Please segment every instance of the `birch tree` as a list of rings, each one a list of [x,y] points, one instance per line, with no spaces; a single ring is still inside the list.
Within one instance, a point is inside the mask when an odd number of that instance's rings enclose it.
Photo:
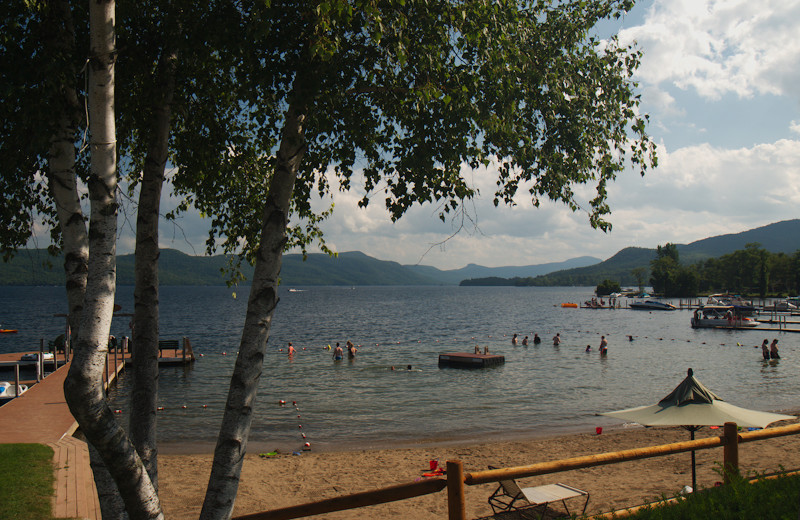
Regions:
[[[0,22],[0,74],[5,99],[18,101],[4,103],[1,116],[4,122],[0,152],[3,170],[0,180],[6,199],[0,218],[4,231],[0,240],[0,247],[6,259],[19,247],[24,246],[31,234],[36,220],[54,230],[53,241],[55,250],[60,244],[64,257],[69,326],[77,333],[86,284],[88,253],[88,242],[86,224],[80,202],[76,145],[82,114],[77,92],[78,74],[78,39],[72,9],[67,0],[52,0],[37,2],[7,2],[3,7],[5,11]]]
[[[89,76],[87,93],[88,103],[91,165],[88,183],[91,208],[89,226],[89,259],[85,301],[72,361],[64,386],[65,397],[71,412],[89,441],[97,451],[117,484],[130,518],[163,518],[157,495],[139,457],[133,449],[124,431],[117,423],[104,398],[103,378],[116,285],[117,176],[116,133],[114,103],[114,68],[116,59],[115,30],[115,2],[111,0],[91,2],[89,12],[90,44],[88,64]]]

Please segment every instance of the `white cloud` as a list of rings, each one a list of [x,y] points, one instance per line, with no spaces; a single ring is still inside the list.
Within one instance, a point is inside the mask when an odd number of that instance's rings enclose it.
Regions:
[[[716,100],[726,93],[733,93],[740,97],[750,97],[757,94],[791,95],[797,98],[799,73],[796,65],[800,59],[800,32],[797,27],[800,16],[800,3],[796,0],[766,0],[759,2],[724,0],[655,0],[641,25],[624,29],[620,33],[620,39],[624,44],[636,40],[645,55],[637,75],[650,85],[669,83],[683,89],[694,89],[703,97]]]
[[[493,207],[490,191],[474,202],[480,230],[467,229],[446,241],[452,230],[451,224],[442,224],[428,206],[414,208],[396,224],[391,224],[384,209],[358,217],[369,211],[338,201],[331,222],[325,225],[327,239],[340,251],[360,250],[379,258],[406,263],[421,263],[449,269],[473,263],[489,266],[526,265],[565,260],[576,256],[591,255],[605,259],[627,246],[653,247],[667,242],[684,243],[726,233],[735,233],[773,222],[797,217],[796,209],[800,203],[800,140],[782,140],[778,142],[731,150],[704,144],[673,150],[659,148],[660,166],[643,177],[627,172],[608,188],[613,230],[607,233],[592,229],[585,214],[572,212],[560,204],[545,201],[538,210],[525,200],[513,207]],[[476,182],[483,187],[492,187],[493,171],[487,170],[475,175]],[[372,222],[369,232],[362,232],[346,223],[366,218]]]

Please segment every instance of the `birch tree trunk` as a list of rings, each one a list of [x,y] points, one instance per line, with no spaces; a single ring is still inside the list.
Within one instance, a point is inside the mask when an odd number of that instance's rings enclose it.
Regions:
[[[262,373],[263,360],[273,314],[278,301],[278,279],[281,267],[282,255],[287,239],[287,227],[290,203],[300,164],[306,149],[303,126],[307,107],[307,97],[294,96],[288,108],[277,158],[276,169],[271,181],[262,219],[261,238],[239,351],[231,381],[222,423],[215,450],[211,473],[200,518],[204,520],[230,519],[233,510],[248,439],[259,381]]]
[[[102,376],[104,369],[115,294],[116,272],[116,229],[117,207],[116,150],[114,113],[115,17],[115,0],[93,0],[90,4],[90,47],[88,92],[91,168],[89,179],[90,213],[88,274],[85,301],[74,355],[64,387],[65,396],[71,412],[89,441],[98,451],[117,485],[131,519],[163,518],[158,498],[141,461],[105,402]]]
[[[135,273],[135,308],[133,338],[133,386],[131,402],[130,425],[131,439],[151,479],[154,489],[158,490],[157,443],[158,355],[159,325],[159,283],[158,279],[160,199],[167,161],[171,119],[171,107],[175,85],[175,71],[177,54],[166,48],[159,59],[155,79],[159,86],[160,97],[153,103],[151,132],[140,191],[136,230]]]
[[[84,297],[88,265],[88,238],[85,220],[80,203],[75,170],[75,137],[79,106],[75,89],[72,84],[75,76],[75,68],[67,66],[65,77],[50,78],[54,112],[57,121],[48,153],[49,173],[49,187],[56,207],[62,238],[68,307],[68,323],[73,334],[77,335]],[[46,12],[47,36],[44,43],[47,54],[71,63],[75,55],[75,31],[70,7],[67,0],[55,0],[50,3]]]

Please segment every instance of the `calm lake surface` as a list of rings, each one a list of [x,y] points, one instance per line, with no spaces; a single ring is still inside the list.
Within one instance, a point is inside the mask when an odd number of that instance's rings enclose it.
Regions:
[[[296,287],[294,293],[282,287],[280,303],[274,317],[250,439],[252,449],[297,449],[306,441],[321,449],[384,447],[453,440],[486,440],[582,431],[620,423],[594,413],[654,403],[669,393],[693,367],[696,377],[725,400],[740,406],[771,411],[800,410],[800,384],[797,345],[800,335],[779,332],[691,330],[688,311],[660,312],[560,308],[561,302],[580,302],[590,298],[593,288],[421,287]],[[161,335],[164,340],[188,336],[200,357],[192,368],[163,367],[160,374],[159,436],[165,447],[211,445],[216,437],[242,328],[249,288],[230,289],[225,287],[161,287]],[[0,324],[21,330],[17,335],[0,335],[0,353],[38,349],[40,339],[51,340],[64,330],[64,318],[53,317],[67,309],[63,287],[4,287],[0,289]],[[439,353],[473,350],[476,344],[506,357],[505,365],[479,371],[437,367]],[[324,346],[349,340],[360,346],[356,360],[334,361]],[[112,408],[127,411],[130,379],[123,374],[119,386],[110,393]],[[782,360],[764,363],[755,344],[778,337]],[[117,301],[125,314],[133,311],[133,287],[118,287]],[[538,335],[544,340],[539,346],[511,346],[511,334]],[[111,334],[129,336],[128,317],[115,318]],[[602,359],[597,351],[601,334],[609,340],[609,355]],[[291,360],[284,349],[290,340],[299,351]],[[551,338],[558,332],[564,338],[560,347],[553,347]]]

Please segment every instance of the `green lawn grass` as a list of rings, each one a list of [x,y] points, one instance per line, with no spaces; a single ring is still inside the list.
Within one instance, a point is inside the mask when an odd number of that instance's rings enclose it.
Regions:
[[[37,444],[0,444],[0,507],[0,518],[11,520],[52,520],[51,499],[54,485],[53,450],[48,446]]]
[[[739,477],[733,477],[730,485],[701,490],[696,493],[680,497],[677,503],[660,507],[648,507],[629,517],[638,520],[719,519],[717,520],[784,519],[797,520],[800,507],[800,476],[782,476],[772,479],[760,478],[752,484],[746,479]]]

